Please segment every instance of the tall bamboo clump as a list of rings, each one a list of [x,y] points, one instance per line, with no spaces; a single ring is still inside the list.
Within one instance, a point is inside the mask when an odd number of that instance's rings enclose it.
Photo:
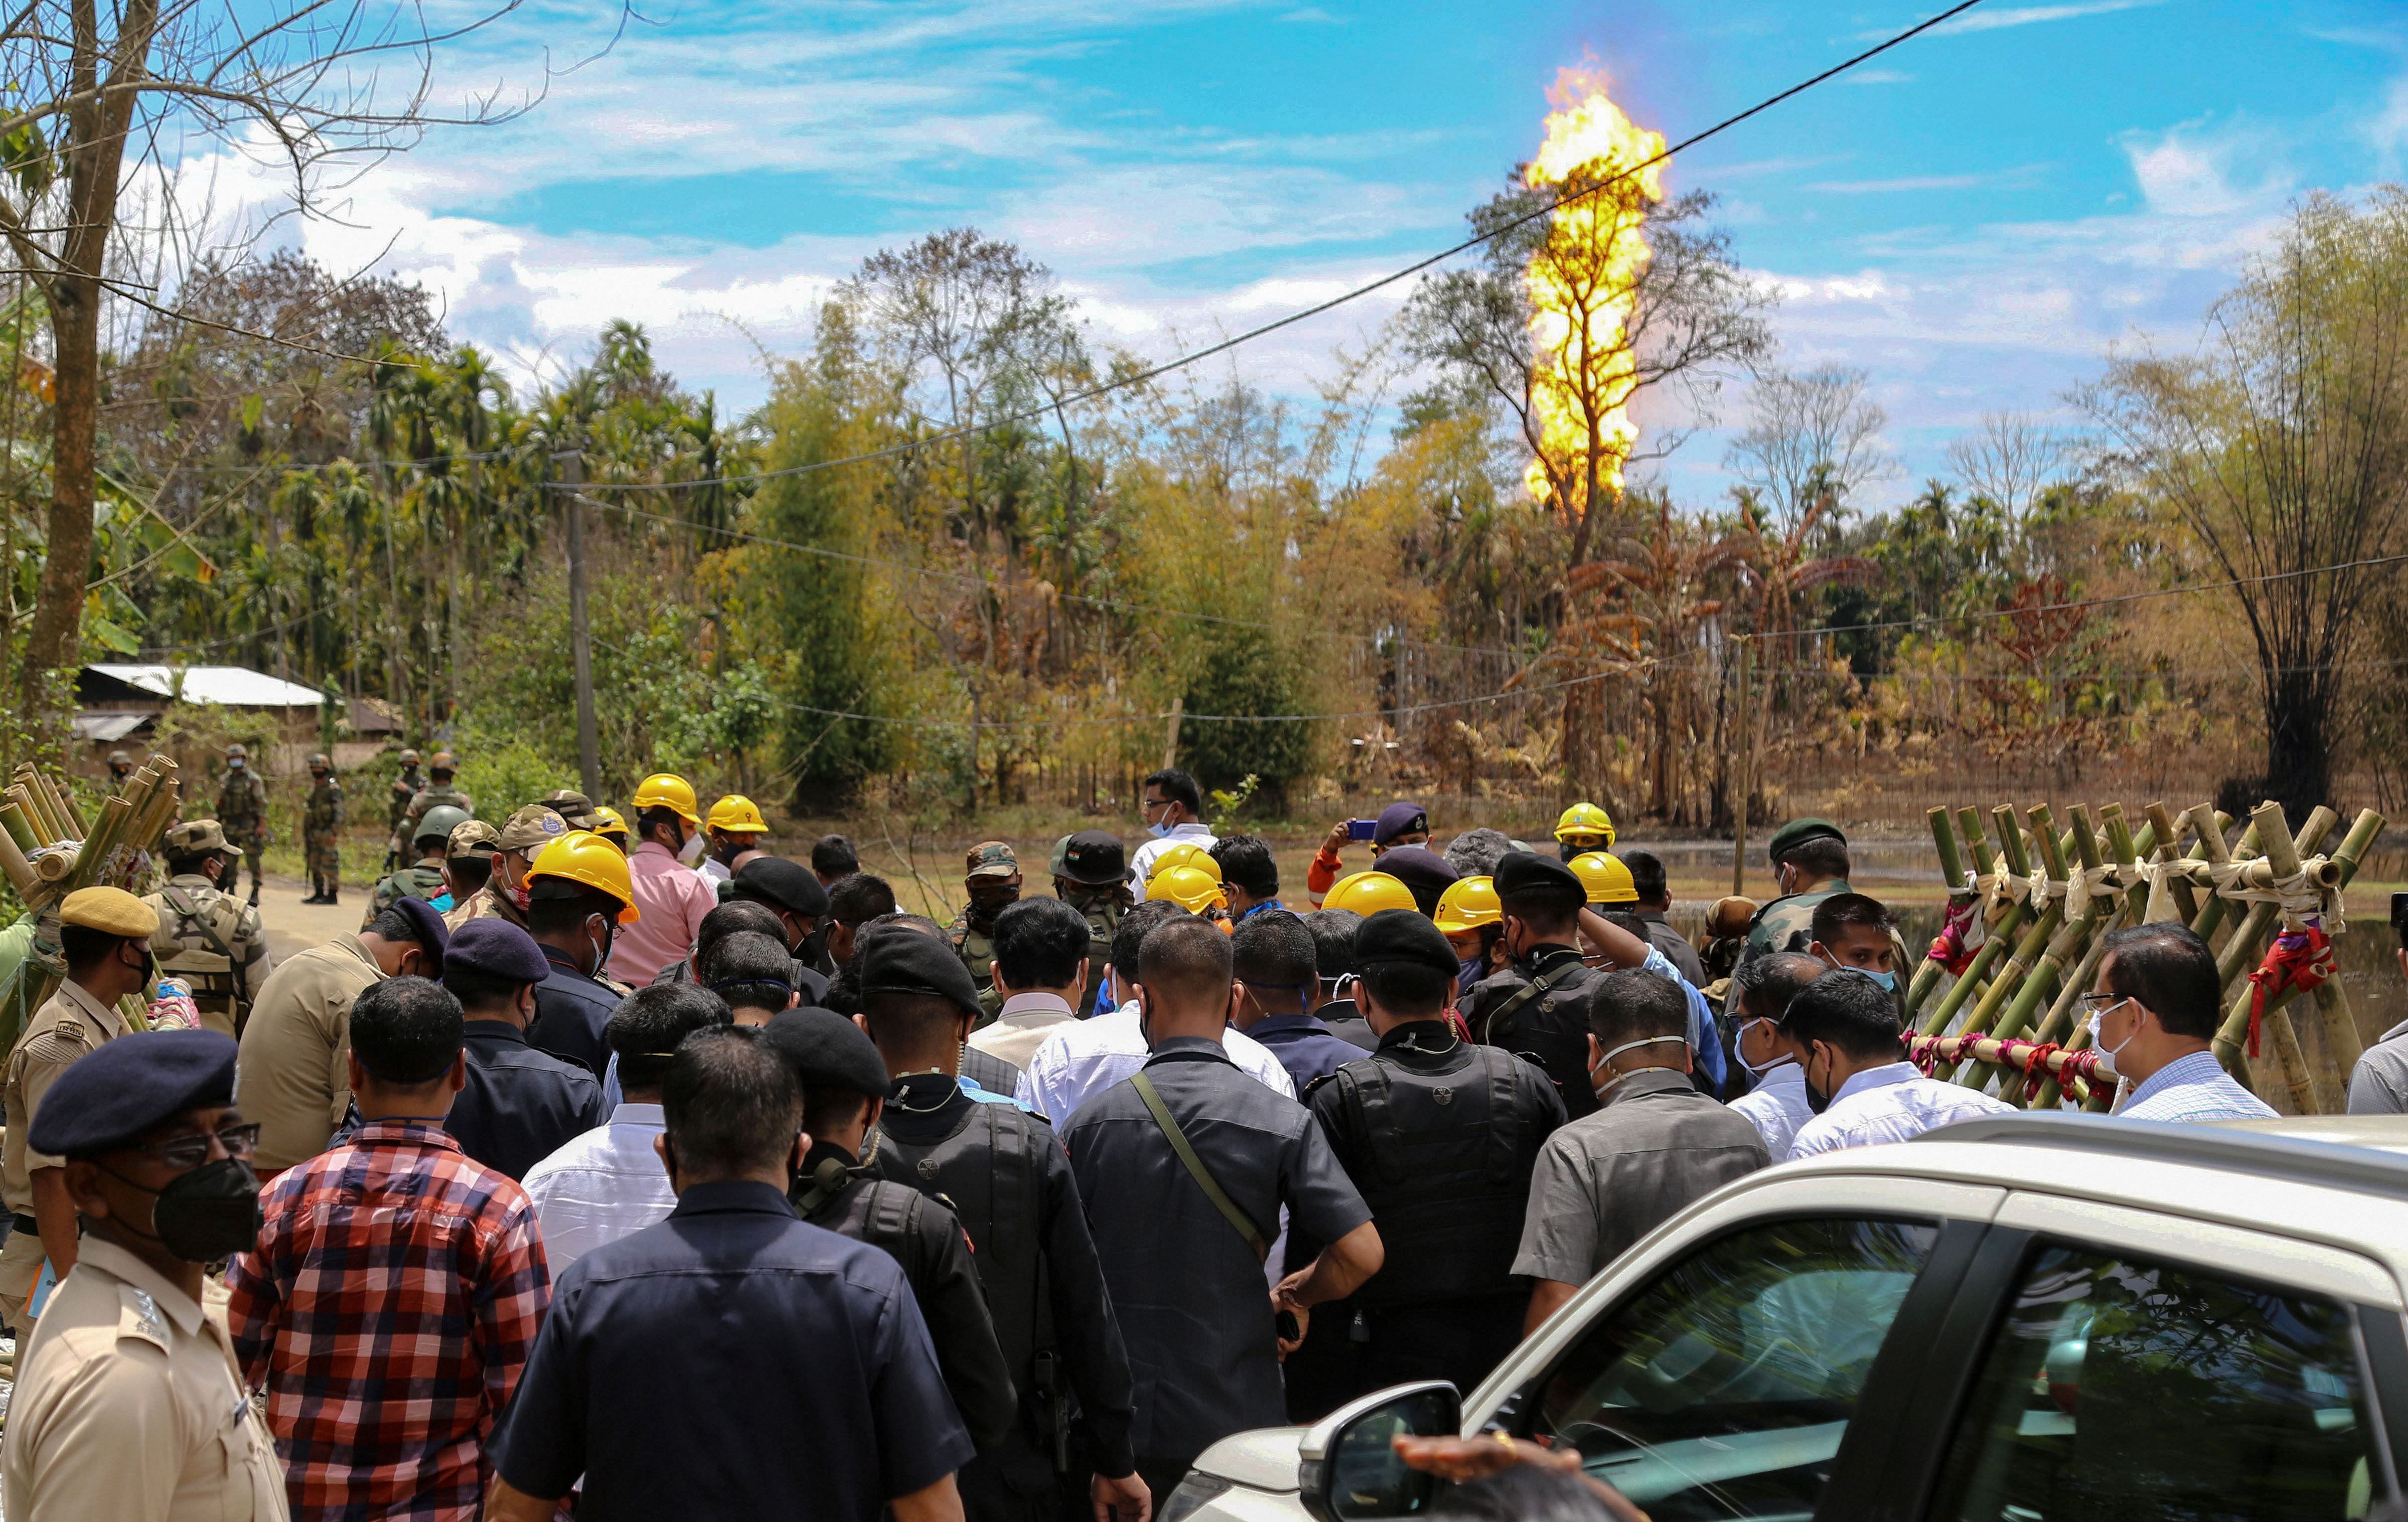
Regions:
[[[153,757],[102,803],[96,821],[85,822],[64,784],[22,763],[0,797],[0,867],[34,917],[32,950],[0,984],[0,1028],[11,1043],[31,1014],[52,996],[65,972],[58,938],[57,906],[70,894],[86,886],[109,885],[138,892],[146,886],[162,837],[178,813],[178,768],[170,758]],[[125,1012],[136,1027],[144,1024],[140,1001],[129,998]]]
[[[1987,825],[1973,808],[1929,810],[1930,830],[1951,897],[1942,933],[1913,975],[1906,998],[1908,1053],[1936,1077],[1995,1092],[2010,1104],[2054,1108],[2065,1100],[2103,1110],[2119,1082],[2106,1053],[2092,1050],[2079,998],[2094,982],[2108,932],[2127,925],[2180,921],[2214,946],[2226,1015],[2214,1048],[2235,1079],[2255,1088],[2251,1048],[2272,1066],[2299,1113],[2335,1113],[2344,1108],[2348,1070],[2375,1034],[2352,1009],[2335,971],[2330,940],[2347,929],[2341,897],[2386,821],[2363,811],[2334,850],[2319,852],[2340,818],[2319,807],[2294,838],[2274,802],[2256,808],[2236,838],[2226,838],[2234,821],[2203,803],[2176,815],[2154,802],[2136,833],[2118,805],[2071,809],[2062,827],[2045,806],[1992,809]],[[2322,1034],[2322,1065],[2312,1064],[2289,1009],[2301,993],[2309,996]]]

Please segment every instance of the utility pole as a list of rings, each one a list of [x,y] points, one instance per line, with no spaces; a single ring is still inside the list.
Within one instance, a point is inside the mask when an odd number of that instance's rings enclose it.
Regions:
[[[1736,897],[1742,892],[1754,752],[1755,725],[1750,689],[1752,641],[1742,636],[1735,640],[1739,644],[1737,717],[1742,728],[1739,756],[1737,794],[1734,806],[1735,834],[1731,893]]]
[[[573,665],[581,787],[589,801],[600,801],[598,747],[593,682],[585,550],[581,441],[578,448],[565,452],[563,463],[566,485],[568,577]]]

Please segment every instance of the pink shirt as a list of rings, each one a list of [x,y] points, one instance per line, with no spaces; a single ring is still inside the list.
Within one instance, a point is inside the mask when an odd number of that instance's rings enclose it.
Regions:
[[[606,969],[610,977],[635,987],[648,986],[663,969],[684,958],[693,951],[702,918],[718,904],[716,895],[695,873],[658,842],[647,840],[638,845],[629,860],[638,917],[635,923],[619,926]]]

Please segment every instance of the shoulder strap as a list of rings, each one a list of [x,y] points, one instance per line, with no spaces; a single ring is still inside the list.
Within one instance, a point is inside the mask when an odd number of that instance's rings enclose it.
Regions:
[[[249,998],[246,969],[193,900],[179,889],[170,887],[164,890],[162,896],[178,913],[179,924],[188,924],[198,929],[214,952],[227,959],[234,982],[236,998],[247,1003]]]
[[[1525,984],[1489,1015],[1485,1024],[1486,1030],[1493,1033],[1505,1019],[1526,1004],[1551,991],[1577,969],[1584,965],[1580,957],[1570,956],[1556,966]]]
[[[1256,1225],[1219,1185],[1200,1158],[1146,1074],[1141,1071],[1132,1077],[1135,1090],[1188,1172],[1217,1209],[1248,1242],[1259,1262],[1267,1258],[1270,1243]]]

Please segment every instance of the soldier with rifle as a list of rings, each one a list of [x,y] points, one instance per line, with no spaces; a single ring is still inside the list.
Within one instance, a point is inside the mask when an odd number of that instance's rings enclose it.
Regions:
[[[426,783],[421,769],[421,757],[415,749],[404,749],[399,755],[400,770],[391,785],[389,796],[388,830],[397,828],[411,801]]]
[[[473,817],[476,809],[469,795],[453,784],[457,760],[451,752],[437,752],[428,760],[429,783],[410,799],[390,840],[386,871],[396,870],[403,859],[403,853],[413,845],[420,822],[430,810],[447,805]]]
[[[217,820],[229,845],[238,849],[250,866],[251,883],[248,903],[258,905],[263,875],[264,849],[268,840],[265,821],[267,800],[264,782],[250,766],[246,748],[239,743],[228,745],[217,802]],[[228,886],[236,880],[229,873]]]
[[[303,840],[314,893],[303,902],[332,905],[337,902],[340,877],[339,839],[344,818],[344,797],[328,754],[319,752],[308,759],[313,785],[303,814]]]

